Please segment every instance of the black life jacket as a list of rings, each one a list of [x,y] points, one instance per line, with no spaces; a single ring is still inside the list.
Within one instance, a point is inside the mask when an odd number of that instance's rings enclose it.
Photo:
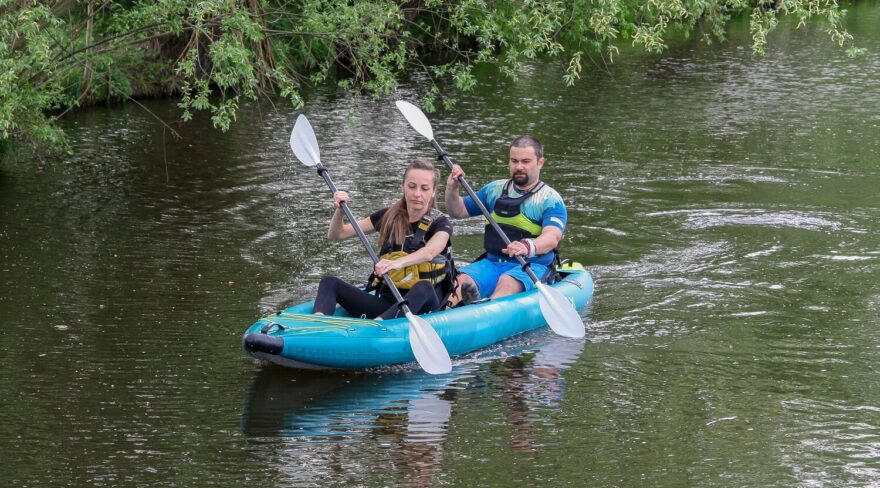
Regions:
[[[544,183],[540,182],[529,191],[515,198],[509,197],[509,188],[514,183],[512,179],[505,183],[501,196],[496,201],[491,215],[508,238],[512,242],[527,238],[535,238],[539,236],[543,229],[540,223],[536,223],[527,218],[521,211],[522,203],[544,187]],[[487,223],[484,234],[484,248],[488,253],[503,255],[502,250],[508,246],[489,223]]]

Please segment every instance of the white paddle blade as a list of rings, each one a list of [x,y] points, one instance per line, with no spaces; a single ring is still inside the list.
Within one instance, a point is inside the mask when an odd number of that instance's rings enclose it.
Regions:
[[[585,333],[585,328],[583,322],[575,308],[561,292],[541,282],[537,282],[536,285],[539,291],[539,302],[541,311],[550,328],[557,334],[565,337],[578,338],[584,337]]]
[[[301,113],[297,119],[290,137],[290,146],[296,157],[304,164],[308,166],[314,166],[320,163],[320,154],[318,145],[313,128],[306,117]]]
[[[410,344],[415,357],[420,366],[427,372],[431,374],[442,374],[449,373],[452,368],[450,357],[442,341],[436,331],[427,321],[410,313],[405,314],[410,323],[409,334]]]
[[[396,103],[398,109],[410,124],[417,132],[430,141],[434,139],[431,125],[428,119],[420,109],[414,105],[408,102],[399,99]]]

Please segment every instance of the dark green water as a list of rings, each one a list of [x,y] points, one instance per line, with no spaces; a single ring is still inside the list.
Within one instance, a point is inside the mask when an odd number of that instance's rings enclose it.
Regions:
[[[267,107],[245,110],[230,134],[215,132],[206,119],[174,127],[184,138],[176,142],[142,110],[131,106],[85,111],[66,121],[78,152],[60,166],[7,166],[0,173],[0,453],[0,480],[7,486],[396,486],[868,486],[880,484],[880,99],[880,8],[866,4],[850,10],[852,31],[870,52],[858,59],[846,58],[817,27],[775,33],[767,57],[752,57],[739,30],[727,46],[679,45],[662,57],[622,56],[607,74],[586,76],[575,88],[562,89],[553,65],[535,65],[515,83],[486,72],[478,92],[462,97],[456,111],[431,115],[435,135],[477,185],[504,174],[505,143],[515,134],[532,133],[544,141],[548,162],[543,178],[566,197],[570,215],[565,254],[588,265],[598,282],[593,302],[585,314],[587,341],[568,341],[543,330],[459,360],[452,375],[437,378],[407,367],[366,373],[303,373],[258,365],[240,351],[240,333],[264,312],[311,297],[324,273],[360,281],[370,261],[357,242],[329,243],[324,238],[332,204],[320,178],[297,163],[286,147],[295,112]],[[354,210],[361,215],[394,199],[405,162],[433,154],[388,101],[313,93],[305,107],[337,185],[352,192]],[[478,255],[482,223],[474,219],[457,222],[455,244],[462,259]],[[177,115],[173,103],[155,102],[148,108],[169,121]]]

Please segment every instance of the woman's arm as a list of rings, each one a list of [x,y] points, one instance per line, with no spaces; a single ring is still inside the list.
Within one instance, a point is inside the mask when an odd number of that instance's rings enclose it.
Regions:
[[[328,238],[332,241],[338,241],[350,238],[356,235],[356,231],[352,225],[344,223],[344,213],[341,208],[341,203],[349,200],[348,193],[341,191],[337,191],[334,195],[334,202],[335,210],[330,220],[328,230]],[[368,216],[357,221],[357,224],[365,234],[369,234],[375,231],[373,224]]]
[[[375,266],[375,271],[377,275],[381,275],[389,271],[403,268],[407,266],[423,263],[431,260],[443,251],[449,241],[450,235],[448,232],[438,231],[428,241],[425,246],[412,253],[393,260],[381,259]]]

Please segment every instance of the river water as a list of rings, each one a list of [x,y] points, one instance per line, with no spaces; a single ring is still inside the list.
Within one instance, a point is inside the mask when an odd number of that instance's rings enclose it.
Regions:
[[[311,297],[324,274],[362,280],[370,261],[357,242],[328,243],[324,235],[332,203],[322,181],[290,155],[286,142],[296,113],[282,107],[248,107],[227,135],[211,129],[206,117],[173,127],[180,141],[136,105],[84,110],[65,120],[77,152],[61,164],[7,164],[0,172],[0,394],[0,478],[6,486],[510,486],[864,486],[880,484],[880,151],[880,8],[866,3],[852,9],[850,27],[868,54],[852,60],[831,44],[819,26],[779,29],[763,59],[750,54],[744,25],[735,25],[728,45],[679,43],[661,57],[625,53],[603,73],[586,74],[575,88],[560,88],[558,66],[536,63],[515,83],[485,71],[477,92],[460,97],[457,110],[430,115],[436,136],[477,186],[505,174],[505,144],[515,135],[528,132],[543,140],[548,161],[542,178],[565,195],[570,215],[564,255],[589,266],[598,288],[584,314],[586,341],[563,340],[544,329],[456,360],[453,374],[434,378],[408,366],[367,372],[306,373],[258,364],[241,352],[240,333],[262,314]],[[322,92],[309,92],[305,109],[337,185],[351,192],[354,212],[362,215],[395,199],[400,171],[412,157],[433,157],[432,150],[396,111],[392,101]],[[454,243],[460,260],[480,252],[480,219],[457,221]],[[177,117],[173,102],[156,101],[145,106],[166,121]],[[401,87],[399,98],[414,98],[414,85]]]

